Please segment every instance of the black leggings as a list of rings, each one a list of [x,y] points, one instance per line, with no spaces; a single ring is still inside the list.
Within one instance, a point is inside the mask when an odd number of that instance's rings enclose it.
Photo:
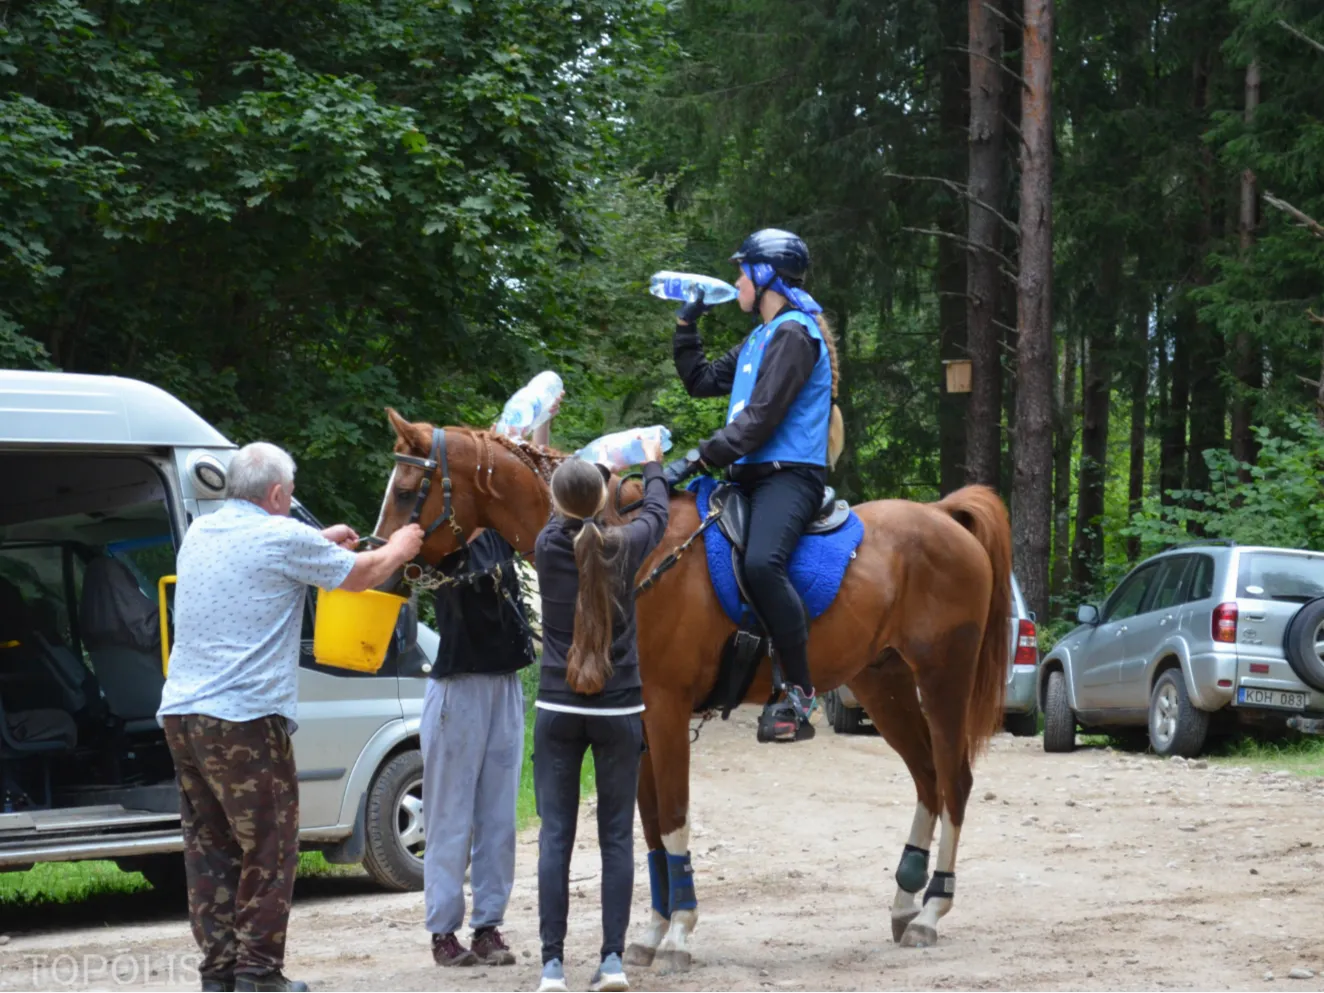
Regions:
[[[585,751],[592,748],[596,776],[598,841],[602,863],[601,898],[603,937],[601,956],[622,955],[630,919],[634,879],[633,828],[639,769],[643,746],[642,714],[603,716],[558,712],[539,708],[535,716],[533,761],[536,808],[541,821],[538,866],[539,913],[543,963],[563,958],[569,903],[569,873],[579,810],[581,769]]]
[[[808,631],[803,604],[788,576],[788,564],[799,541],[821,507],[825,489],[825,472],[807,467],[787,467],[757,479],[742,479],[737,483],[750,499],[750,520],[744,569],[754,607],[767,626],[787,681],[807,691],[812,689],[807,658]]]

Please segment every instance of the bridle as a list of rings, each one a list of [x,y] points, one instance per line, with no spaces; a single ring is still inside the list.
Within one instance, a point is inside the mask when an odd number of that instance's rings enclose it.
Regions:
[[[424,545],[441,525],[449,524],[457,539],[459,550],[468,551],[466,535],[455,518],[452,500],[452,485],[448,464],[446,434],[444,428],[434,428],[429,456],[425,458],[394,452],[395,463],[423,469],[425,474],[407,524],[417,524],[430,494],[433,474],[440,470],[443,499],[442,513],[424,529],[423,541]],[[403,575],[406,582],[417,583],[435,569],[424,559],[421,547],[419,555],[404,567]],[[377,547],[386,544],[385,540],[373,534],[364,540]]]

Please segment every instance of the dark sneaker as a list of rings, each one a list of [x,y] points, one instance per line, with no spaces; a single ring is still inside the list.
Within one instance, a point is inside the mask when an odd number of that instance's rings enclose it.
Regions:
[[[472,966],[477,964],[478,958],[473,951],[467,949],[459,942],[454,933],[449,933],[444,935],[432,934],[432,954],[437,965],[449,967],[454,966]]]
[[[472,952],[481,964],[491,966],[514,965],[516,960],[514,955],[507,945],[498,929],[494,926],[479,929],[475,932],[472,944]]]
[[[233,989],[238,993],[284,993],[288,991],[295,993],[306,993],[309,988],[305,983],[289,979],[278,970],[261,975],[245,974],[236,974]]]

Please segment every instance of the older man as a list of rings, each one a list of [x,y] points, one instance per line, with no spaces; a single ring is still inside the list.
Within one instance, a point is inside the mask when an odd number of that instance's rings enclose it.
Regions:
[[[226,504],[192,524],[178,553],[175,610],[175,639],[158,718],[165,729],[179,782],[191,927],[204,956],[200,968],[203,990],[307,990],[283,975],[286,932],[298,856],[298,793],[290,734],[295,730],[301,620],[308,586],[359,592],[379,585],[419,552],[423,532],[415,525],[399,530],[383,548],[358,554],[351,552],[359,537],[343,523],[320,532],[289,517],[296,465],[287,452],[261,441],[242,448],[231,460]]]

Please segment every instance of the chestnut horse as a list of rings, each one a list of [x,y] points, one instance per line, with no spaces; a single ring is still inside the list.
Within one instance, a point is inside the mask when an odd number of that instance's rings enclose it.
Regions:
[[[894,941],[919,948],[936,942],[938,922],[954,904],[956,850],[972,784],[972,762],[1002,725],[1010,608],[1010,530],[1006,507],[991,489],[970,485],[933,504],[886,499],[857,505],[865,533],[832,605],[811,624],[809,658],[815,687],[820,694],[846,683],[913,776],[918,801],[909,837],[900,860],[891,915]],[[626,955],[631,964],[683,970],[690,965],[689,939],[698,919],[689,855],[690,716],[715,686],[724,644],[735,630],[713,590],[700,540],[636,600],[646,743],[637,796],[653,886],[652,917]],[[387,410],[397,436],[394,467],[374,534],[382,539],[413,518],[430,531],[420,555],[430,566],[457,549],[461,535],[492,527],[526,557],[550,514],[549,475],[566,456],[477,430],[412,423]],[[701,524],[692,493],[680,492],[671,496],[669,525],[660,546],[641,567],[641,578],[695,533]],[[745,701],[766,700],[772,688],[766,660]],[[939,819],[943,823],[935,871],[929,882],[929,851]],[[638,498],[639,483],[627,481],[623,502]],[[605,516],[620,521],[613,499]]]

